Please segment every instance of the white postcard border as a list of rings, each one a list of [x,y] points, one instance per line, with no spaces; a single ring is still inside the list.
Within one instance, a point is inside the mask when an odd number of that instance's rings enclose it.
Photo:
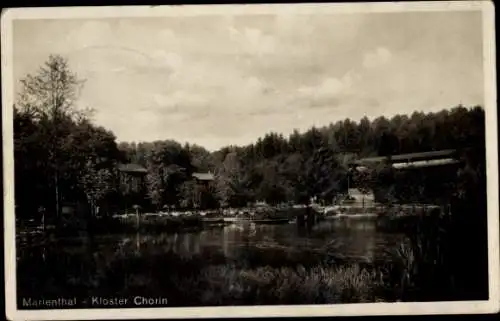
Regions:
[[[499,236],[497,125],[496,69],[494,7],[491,1],[430,1],[424,2],[324,4],[271,4],[249,5],[207,5],[157,6],[42,8],[8,9],[2,12],[1,30],[2,34],[2,94],[4,201],[5,273],[5,288],[7,317],[12,320],[71,320],[150,318],[218,318],[241,317],[329,316],[384,315],[409,315],[493,313],[500,310],[500,296],[499,269],[500,265]],[[43,310],[29,311],[16,309],[16,273],[14,201],[13,112],[12,107],[14,102],[13,73],[12,22],[17,19],[59,19],[131,17],[150,17],[212,15],[265,14],[284,12],[295,12],[299,14],[336,14],[390,12],[445,11],[470,11],[472,10],[483,11],[483,21],[486,131],[488,208],[489,290],[490,296],[488,301],[443,302],[423,303],[382,303],[282,306],[245,306],[178,308],[108,309]]]

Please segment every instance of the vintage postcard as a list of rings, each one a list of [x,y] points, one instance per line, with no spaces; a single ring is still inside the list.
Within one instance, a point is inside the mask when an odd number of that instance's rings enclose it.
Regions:
[[[51,320],[381,315],[491,313],[499,310],[499,237],[496,72],[493,3],[486,1],[454,2],[216,5],[44,8],[7,9],[1,15],[5,254],[7,316],[13,320]]]

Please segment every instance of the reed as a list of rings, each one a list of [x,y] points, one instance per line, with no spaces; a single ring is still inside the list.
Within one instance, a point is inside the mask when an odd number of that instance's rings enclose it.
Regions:
[[[205,305],[234,304],[318,304],[341,303],[370,302],[383,300],[378,296],[383,286],[380,272],[367,270],[355,265],[343,267],[327,266],[320,266],[308,267],[302,266],[274,268],[269,266],[265,266],[251,269],[238,267],[234,265],[220,265],[204,268],[196,277],[183,279],[180,285],[186,288],[202,289],[199,294],[200,304]]]

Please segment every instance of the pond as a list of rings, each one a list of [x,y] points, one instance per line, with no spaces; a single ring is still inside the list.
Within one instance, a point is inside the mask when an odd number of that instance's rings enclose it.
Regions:
[[[251,223],[238,223],[226,226],[208,228],[198,232],[117,234],[102,236],[83,235],[62,239],[49,238],[38,240],[39,244],[18,245],[17,257],[18,263],[18,304],[22,305],[23,299],[29,297],[57,298],[61,296],[79,297],[78,303],[84,307],[104,307],[96,302],[84,298],[114,296],[126,297],[144,295],[157,297],[168,296],[168,306],[198,305],[287,303],[291,300],[278,297],[248,300],[253,294],[240,290],[236,296],[233,288],[235,283],[243,282],[245,289],[254,288],[256,292],[266,287],[273,287],[272,280],[264,281],[269,273],[281,273],[282,278],[289,280],[309,277],[311,273],[329,273],[330,269],[348,264],[370,264],[388,259],[387,251],[399,245],[404,239],[403,235],[378,231],[373,218],[345,218],[322,221],[311,227],[299,227],[295,224],[273,225],[263,225]],[[211,297],[207,299],[207,287],[212,288]],[[257,280],[252,279],[252,273],[258,274]],[[25,304],[21,308],[35,308]]]

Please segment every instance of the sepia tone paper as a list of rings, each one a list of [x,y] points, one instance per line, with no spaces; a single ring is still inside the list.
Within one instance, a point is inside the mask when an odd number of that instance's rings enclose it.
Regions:
[[[47,320],[110,318],[200,318],[225,317],[390,315],[489,313],[499,311],[498,191],[495,50],[493,5],[486,1],[331,4],[289,4],[47,8],[7,9],[2,14],[2,59],[5,251],[7,314],[11,319]],[[457,267],[456,260],[472,261],[472,269]],[[442,292],[429,290],[432,282],[441,282]]]

